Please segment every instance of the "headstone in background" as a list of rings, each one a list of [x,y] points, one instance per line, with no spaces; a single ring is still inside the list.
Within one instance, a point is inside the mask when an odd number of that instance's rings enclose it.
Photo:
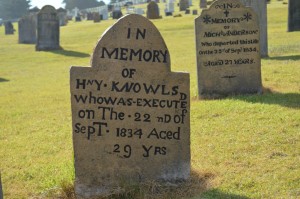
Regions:
[[[300,31],[300,1],[298,0],[289,0],[288,5],[288,32],[296,31]]]
[[[102,15],[102,20],[108,20],[108,7],[106,6],[102,6],[100,10],[100,15]]]
[[[159,8],[157,3],[153,1],[151,1],[147,6],[147,18],[150,19],[159,19],[160,17]]]
[[[87,14],[87,20],[93,20],[93,13],[89,12]]]
[[[241,0],[242,3],[246,6],[250,7],[255,11],[258,16],[259,21],[260,33],[260,49],[261,57],[268,57],[268,33],[267,29],[268,25],[267,20],[267,7],[266,0]]]
[[[59,19],[57,15],[57,13],[54,7],[49,5],[47,5],[42,8],[38,14],[37,19],[37,37],[36,50],[39,51],[56,50],[61,49],[60,44],[60,32]]]
[[[81,22],[81,16],[79,15],[78,14],[75,18],[76,23],[77,22]]]
[[[186,9],[185,12],[185,14],[190,14],[190,9]]]
[[[98,43],[91,58],[91,67],[71,67],[70,74],[70,81],[75,171],[75,190],[77,197],[90,198],[109,193],[113,187],[128,186],[142,182],[153,181],[161,181],[175,183],[187,179],[190,173],[190,107],[189,74],[171,72],[169,52],[160,33],[154,25],[144,17],[136,14],[132,14],[123,17],[107,30]]]
[[[181,11],[185,11],[188,7],[189,9],[189,0],[180,0],[179,3],[179,10]]]
[[[57,13],[59,20],[59,24],[60,26],[64,26],[67,25],[68,21],[67,16],[67,10],[62,8],[58,8],[60,9],[57,9]]]
[[[200,0],[200,8],[203,9],[207,8],[207,0]]]
[[[18,24],[19,39],[19,43],[28,44],[35,44],[36,42],[37,37],[36,30],[37,32],[36,27],[37,22],[36,20],[36,16],[32,14],[22,17],[19,21]]]
[[[112,18],[114,19],[118,19],[122,17],[123,15],[121,10],[114,10],[112,13]]]
[[[75,18],[79,16],[79,10],[76,6],[72,11],[73,17]]]
[[[135,13],[141,15],[145,14],[144,9],[142,8],[135,8]]]
[[[175,10],[175,4],[172,2],[168,2],[166,5],[166,12],[173,13]]]
[[[99,23],[101,21],[100,16],[101,15],[97,12],[95,12],[94,14],[93,12],[93,17],[94,23]]]
[[[197,64],[198,80],[198,94],[200,98],[209,98],[220,97],[232,94],[244,94],[259,93],[262,91],[261,68],[259,37],[259,29],[258,18],[252,8],[246,7],[238,0],[218,0],[213,3],[209,9],[203,10],[200,16],[195,19],[196,35]]]
[[[172,16],[173,15],[172,12],[167,12],[166,10],[165,15],[166,16]]]
[[[5,29],[5,35],[10,35],[14,34],[15,30],[13,26],[12,22],[8,21],[4,23]]]
[[[198,15],[198,10],[193,10],[192,13],[194,15]]]
[[[35,6],[35,7],[31,9],[30,8],[28,12],[30,13],[28,14],[37,15],[37,13],[41,10],[39,8]]]

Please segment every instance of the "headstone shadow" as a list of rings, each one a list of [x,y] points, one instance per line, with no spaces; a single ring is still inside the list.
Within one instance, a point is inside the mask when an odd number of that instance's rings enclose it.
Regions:
[[[267,94],[259,95],[249,95],[241,96],[243,95],[232,96],[229,98],[245,101],[251,103],[256,103],[267,104],[271,105],[276,104],[285,107],[296,109],[300,109],[300,93],[265,93]]]
[[[264,58],[267,60],[278,60],[282,61],[287,60],[293,60],[295,61],[300,60],[300,55],[289,55],[287,56],[279,56]]]
[[[56,50],[52,51],[49,51],[49,52],[60,55],[74,57],[79,57],[81,58],[90,57],[90,55],[86,53],[76,51],[68,50]]]
[[[1,78],[0,76],[0,82],[8,82],[10,80],[3,78]]]

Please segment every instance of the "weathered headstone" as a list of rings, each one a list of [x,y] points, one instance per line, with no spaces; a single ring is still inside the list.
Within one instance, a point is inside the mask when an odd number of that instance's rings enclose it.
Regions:
[[[13,26],[12,22],[8,21],[4,23],[5,29],[5,35],[9,35],[14,34],[15,30]]]
[[[36,20],[36,16],[31,14],[23,17],[19,20],[18,25],[19,39],[19,43],[30,44],[35,44],[36,42],[36,25],[37,21]]]
[[[147,18],[150,19],[159,19],[160,17],[159,8],[157,3],[153,1],[151,1],[147,6]]]
[[[98,12],[94,12],[96,13],[93,13],[93,17],[94,23],[99,23],[101,21],[100,14]]]
[[[57,14],[57,13],[54,7],[49,5],[45,5],[38,14],[37,19],[37,38],[36,49],[37,51],[41,51],[54,50],[61,49],[59,39],[60,41],[60,31],[59,20]]]
[[[180,0],[179,3],[179,10],[181,11],[185,11],[188,7],[189,9],[189,0]]]
[[[75,22],[81,22],[81,16],[79,15],[78,14],[75,18]]]
[[[192,13],[194,15],[198,15],[198,10],[193,10]]]
[[[238,0],[218,0],[213,3],[208,10],[203,10],[200,16],[195,20],[196,36],[197,63],[198,81],[198,93],[200,98],[220,97],[232,94],[244,94],[259,93],[262,91],[261,72],[261,64],[259,47],[259,28],[257,16],[251,8],[245,6]]]
[[[121,10],[114,10],[112,13],[112,18],[114,19],[118,19],[122,17],[123,15]]]
[[[187,179],[190,173],[190,131],[189,118],[190,112],[189,73],[176,73],[170,71],[170,55],[163,39],[154,25],[144,17],[136,14],[131,14],[121,18],[101,36],[91,58],[91,67],[71,67],[70,80],[74,154],[75,158],[75,192],[78,197],[91,197],[106,194],[114,187],[148,181],[156,181],[175,182]]]
[[[207,0],[200,0],[200,8],[202,9],[207,8]]]
[[[185,14],[190,14],[190,9],[186,9],[185,12]]]
[[[294,31],[300,31],[300,1],[298,0],[289,0],[288,5],[288,30],[289,32]]]
[[[89,12],[87,14],[87,20],[93,20],[93,13]]]
[[[59,25],[62,26],[63,26],[67,25],[68,21],[67,16],[67,10],[63,9],[64,8],[59,8],[58,10],[57,8],[57,13],[59,20]]]
[[[255,11],[258,16],[259,21],[260,33],[260,47],[261,57],[268,57],[268,33],[267,28],[268,30],[267,17],[267,5],[266,0],[241,0],[241,1],[245,6],[249,6],[250,7]]]

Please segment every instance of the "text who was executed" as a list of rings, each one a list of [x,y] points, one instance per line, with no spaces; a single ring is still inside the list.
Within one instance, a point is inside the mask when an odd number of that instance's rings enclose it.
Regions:
[[[190,107],[189,74],[182,72],[170,72],[170,55],[164,41],[156,27],[145,17],[136,14],[132,14],[121,18],[101,36],[91,57],[91,67],[78,67],[72,66],[70,72],[70,80],[72,115],[73,139],[75,162],[75,191],[77,196],[85,198],[106,194],[110,192],[113,187],[119,186],[125,182],[129,184],[155,180],[161,181],[176,182],[187,179],[190,173]]]

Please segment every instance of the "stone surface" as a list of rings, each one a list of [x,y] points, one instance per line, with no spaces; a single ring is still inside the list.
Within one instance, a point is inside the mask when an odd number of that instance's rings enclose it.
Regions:
[[[167,3],[166,6],[165,12],[173,13],[175,10],[175,5],[172,1],[171,3]]]
[[[195,20],[196,34],[197,65],[198,79],[198,94],[200,98],[220,97],[232,94],[244,94],[259,93],[262,91],[261,74],[261,64],[259,47],[259,28],[257,16],[251,8],[245,7],[239,0],[218,0],[213,3],[208,10],[203,10],[200,16]]]
[[[9,21],[8,21],[4,23],[5,29],[5,35],[9,35],[14,34],[15,30],[12,23]]]
[[[23,17],[19,20],[18,25],[19,39],[19,43],[30,44],[35,44],[36,42],[36,30],[37,32],[36,27],[37,21],[36,16],[31,14]]]
[[[207,8],[207,0],[200,0],[200,8],[202,9]]]
[[[289,32],[294,31],[300,31],[300,1],[298,0],[289,0],[288,5],[288,30]]]
[[[94,14],[93,12],[93,17],[94,23],[99,23],[101,21],[100,14],[96,12]]]
[[[151,1],[147,6],[147,18],[150,19],[159,19],[160,17],[159,8],[157,3],[153,1]]]
[[[71,67],[70,75],[73,139],[75,162],[75,191],[78,197],[87,198],[98,195],[102,195],[111,191],[116,187],[126,184],[127,185],[154,180],[172,182],[188,179],[190,172],[190,108],[189,73],[176,73],[170,71],[170,56],[164,41],[156,27],[144,17],[136,14],[131,14],[121,18],[102,35],[94,50],[91,60],[91,67]]]
[[[268,33],[267,28],[268,30],[267,17],[267,5],[266,0],[241,0],[242,3],[246,6],[248,6],[252,8],[256,13],[258,15],[260,32],[260,47],[261,57],[268,57]]]
[[[185,11],[188,7],[189,9],[189,0],[180,0],[179,3],[179,10],[181,11]]]
[[[60,26],[64,26],[67,25],[68,21],[67,14],[67,10],[63,9],[64,8],[59,8],[58,10],[57,8],[57,13],[59,20],[59,24]]]
[[[118,19],[122,17],[123,15],[121,10],[114,10],[112,13],[112,18],[114,19]]]
[[[40,11],[37,16],[37,37],[36,50],[39,51],[44,51],[61,49],[59,41],[60,39],[60,32],[59,19],[57,15],[57,13],[54,7],[49,5],[45,5]]]
[[[194,15],[198,15],[198,10],[193,10],[192,13]]]

